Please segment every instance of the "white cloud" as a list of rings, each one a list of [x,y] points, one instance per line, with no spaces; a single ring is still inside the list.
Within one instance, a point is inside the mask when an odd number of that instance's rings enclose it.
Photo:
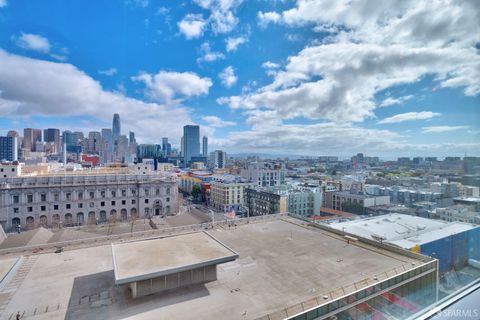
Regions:
[[[178,24],[179,29],[181,33],[183,33],[186,38],[189,39],[197,38],[203,35],[204,29],[207,23],[203,18],[201,14],[187,14]]]
[[[42,36],[34,34],[28,33],[22,33],[18,38],[14,38],[16,39],[16,44],[20,47],[25,49],[32,50],[42,53],[49,53],[51,46],[48,39]]]
[[[187,39],[195,38],[201,36],[208,25],[215,34],[227,33],[233,30],[240,20],[234,15],[237,8],[244,0],[194,0],[195,3],[204,9],[211,11],[208,19],[204,20],[201,16],[193,14],[189,14],[178,24],[181,30],[184,35],[186,30],[190,36],[187,36]],[[195,24],[184,22],[188,17],[190,21],[195,21]],[[182,26],[185,30],[182,30]]]
[[[474,45],[478,42],[478,36],[470,31],[480,29],[480,7],[468,2],[442,0],[430,2],[403,1],[392,4],[382,1],[314,1],[298,0],[293,8],[280,13],[274,12],[258,12],[260,22],[263,26],[268,22],[281,23],[291,27],[311,25],[319,31],[319,27],[333,32],[328,38],[311,43],[297,54],[289,57],[285,68],[268,74],[273,76],[273,82],[255,91],[222,99],[223,104],[228,101],[231,108],[253,110],[274,111],[282,120],[303,117],[309,119],[323,119],[339,122],[359,122],[376,116],[374,112],[379,106],[375,99],[378,93],[391,87],[415,83],[424,77],[432,75],[440,87],[461,88],[465,95],[474,96],[480,94],[480,58]],[[400,102],[387,99],[386,104]]]
[[[232,87],[236,82],[237,82],[238,78],[235,74],[234,69],[232,66],[228,66],[219,74],[219,78],[220,78],[223,85],[228,88]]]
[[[148,97],[156,101],[172,101],[176,98],[181,99],[208,94],[209,89],[212,85],[212,81],[208,77],[202,78],[195,73],[191,72],[177,72],[161,71],[156,74],[140,73],[138,76],[132,77],[132,81],[140,82],[144,84],[146,88],[145,92]]]
[[[280,65],[276,63],[274,63],[270,61],[267,61],[262,64],[262,66],[263,68],[268,69],[276,69],[280,68]]]
[[[226,41],[226,50],[227,52],[236,51],[239,45],[246,43],[247,39],[245,37],[241,36],[242,37],[231,38],[227,38]]]
[[[424,111],[420,112],[410,112],[406,113],[398,114],[394,116],[383,119],[378,122],[380,124],[385,124],[398,123],[407,121],[418,120],[426,120],[431,119],[434,117],[440,116],[442,114],[428,111]]]
[[[415,96],[411,95],[407,95],[405,96],[404,96],[396,98],[389,97],[385,99],[381,102],[380,107],[384,107],[393,105],[402,104],[406,101],[407,101],[413,98]]]
[[[225,55],[223,53],[219,52],[212,51],[209,43],[207,42],[206,42],[201,45],[200,50],[200,51],[202,55],[201,57],[197,58],[197,63],[208,62],[213,62],[217,60],[220,60],[225,59]]]
[[[279,23],[281,20],[281,15],[275,12],[264,12],[266,13],[259,11],[261,12],[258,12],[259,25],[262,27],[267,27],[269,23]]]
[[[225,127],[232,126],[236,125],[236,123],[232,121],[226,121],[216,116],[205,116],[201,118],[204,121],[209,125],[213,127]]]
[[[103,75],[110,76],[116,75],[118,71],[117,69],[112,67],[112,68],[107,69],[103,70],[99,70],[98,73]]]
[[[422,130],[423,133],[438,133],[454,131],[460,130],[464,130],[468,129],[468,126],[432,126],[428,127],[423,127]]]
[[[8,3],[7,0],[0,0],[0,8],[5,7],[9,4]]]
[[[118,92],[112,92],[104,90],[99,82],[69,63],[60,63],[33,59],[12,54],[0,49],[0,113],[4,117],[18,118],[25,116],[73,116],[92,117],[106,123],[111,123],[112,114],[116,112],[120,114],[124,131],[130,130],[134,131],[146,142],[157,142],[159,136],[180,137],[182,124],[193,123],[187,108],[182,106],[151,103],[128,97]],[[184,92],[184,95],[195,94],[192,92]],[[204,92],[209,90],[204,88]]]

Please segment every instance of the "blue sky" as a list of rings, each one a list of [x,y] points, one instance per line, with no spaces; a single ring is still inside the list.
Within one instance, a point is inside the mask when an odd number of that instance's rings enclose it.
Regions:
[[[11,129],[56,127],[87,132],[111,126],[112,113],[120,112],[123,133],[134,130],[140,142],[158,143],[164,135],[178,145],[183,125],[193,123],[201,125],[203,133],[210,137],[211,148],[224,149],[231,153],[254,152],[279,154],[332,155],[346,156],[359,152],[386,157],[424,155],[480,155],[480,67],[478,22],[475,16],[480,9],[474,2],[450,1],[404,1],[389,6],[383,1],[251,1],[229,0],[163,1],[146,0],[106,1],[52,1],[0,0],[0,135]]]

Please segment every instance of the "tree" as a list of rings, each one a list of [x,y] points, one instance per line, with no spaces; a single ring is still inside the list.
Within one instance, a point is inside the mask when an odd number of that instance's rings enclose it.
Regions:
[[[198,201],[199,197],[200,199],[201,194],[201,190],[200,186],[199,186],[195,184],[196,185],[193,185],[192,189],[191,194],[194,200],[194,201]]]

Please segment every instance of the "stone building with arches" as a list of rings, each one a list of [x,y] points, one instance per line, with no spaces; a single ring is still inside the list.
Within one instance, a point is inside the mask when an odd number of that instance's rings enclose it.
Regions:
[[[126,221],[136,218],[173,215],[177,213],[178,186],[176,177],[154,173],[150,174],[134,174],[130,173],[116,174],[104,174],[80,173],[70,174],[66,173],[61,175],[55,174],[48,175],[11,177],[0,182],[0,222],[5,230],[12,231],[19,225],[24,229],[32,229],[38,227],[64,227],[104,223],[113,219],[117,221]]]

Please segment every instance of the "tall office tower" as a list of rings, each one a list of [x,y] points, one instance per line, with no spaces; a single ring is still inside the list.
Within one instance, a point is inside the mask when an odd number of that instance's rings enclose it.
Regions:
[[[126,135],[120,135],[117,141],[117,148],[116,159],[122,162],[122,163],[131,161],[130,160],[130,158],[128,139]]]
[[[185,153],[184,146],[184,136],[182,136],[181,139],[180,153],[181,157],[184,157]]]
[[[129,133],[129,143],[133,143],[136,142],[135,135],[135,133],[131,131]]]
[[[19,135],[18,132],[14,130],[10,130],[9,132],[8,130],[7,137],[17,137],[18,139]]]
[[[76,139],[76,135],[72,132],[68,130],[66,130],[62,132],[62,144],[66,144],[67,147],[72,146],[76,146],[77,144]]]
[[[35,149],[35,145],[37,141],[41,141],[41,138],[42,134],[41,129],[27,128],[24,129],[24,133],[23,148],[24,148],[31,151],[36,151]]]
[[[227,157],[226,152],[225,152],[221,150],[215,150],[214,152],[210,153],[209,166],[211,168],[217,169],[226,167]]]
[[[203,157],[207,157],[208,155],[208,138],[205,136],[203,136],[202,143],[202,155]]]
[[[13,136],[14,137],[8,136],[1,136],[0,139],[0,161],[6,160],[7,161],[17,161],[18,159],[18,153],[17,138]]]
[[[111,152],[113,152],[113,142],[112,133],[112,129],[106,128],[102,128],[101,134],[102,136],[102,138],[107,146],[107,150]]]
[[[53,153],[60,153],[61,149],[60,133],[60,129],[49,128],[48,129],[44,129],[43,137],[43,141],[46,142],[51,143],[53,146]]]
[[[168,139],[167,137],[163,137],[162,140],[162,153],[164,157],[167,157],[171,155],[171,145],[168,141]]]
[[[19,133],[18,132],[14,130],[9,130],[7,134],[7,137],[16,137],[17,139],[17,151],[21,149],[23,142],[23,137],[19,135]],[[19,156],[18,152],[17,155],[18,156]]]
[[[117,142],[118,139],[121,133],[120,118],[119,114],[115,113],[113,117],[112,132],[112,139],[114,143]]]
[[[185,152],[183,156],[184,158],[184,166],[188,166],[192,158],[192,157],[196,157],[200,156],[200,150],[199,129],[199,125],[185,125],[183,135],[184,148],[183,146]]]
[[[100,154],[101,149],[103,144],[102,142],[101,133],[96,131],[90,131],[88,137],[88,143],[87,152],[95,154]]]

